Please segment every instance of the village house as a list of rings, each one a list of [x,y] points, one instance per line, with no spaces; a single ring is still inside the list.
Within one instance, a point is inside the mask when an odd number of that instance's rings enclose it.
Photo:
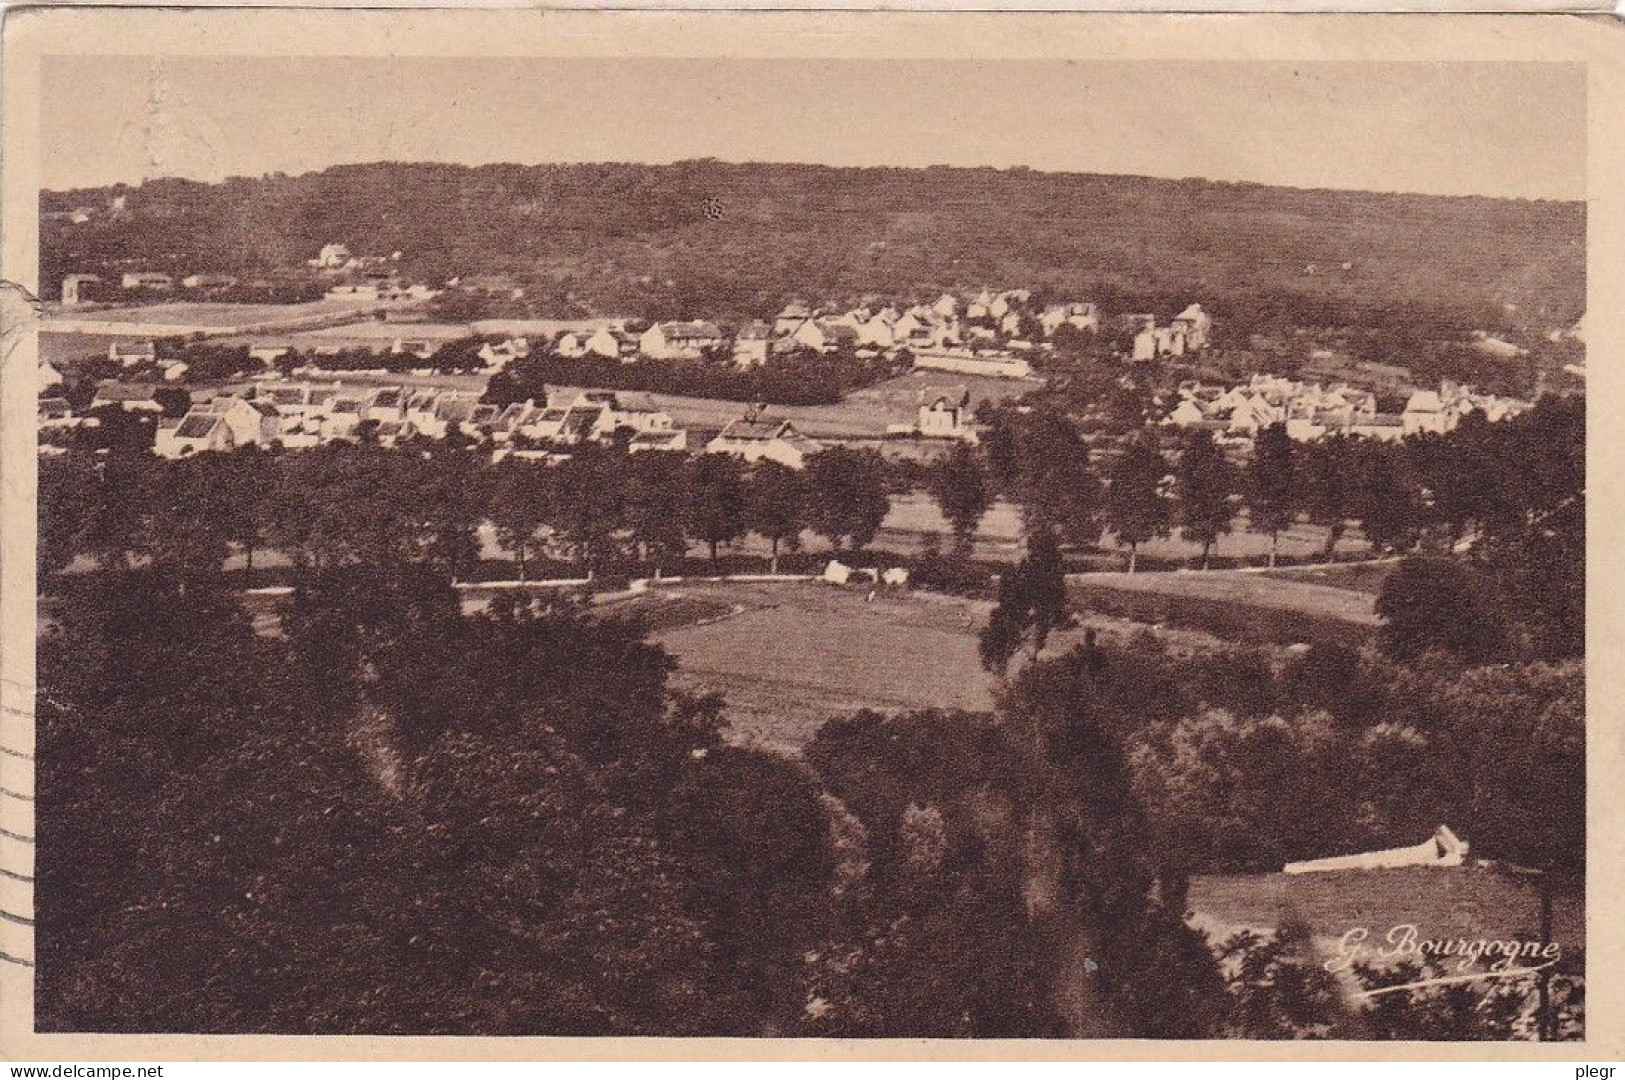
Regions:
[[[855,347],[858,342],[858,334],[855,328],[849,325],[831,320],[808,320],[799,326],[790,339],[799,346],[821,352],[832,352],[843,347]]]
[[[158,387],[148,383],[128,383],[115,380],[105,380],[99,384],[89,406],[93,409],[112,406],[127,411],[143,411],[162,412],[163,406],[154,398]]]
[[[1140,329],[1133,335],[1130,353],[1130,358],[1137,362],[1149,362],[1157,357],[1157,339],[1155,327],[1148,326]]]
[[[267,402],[252,402],[236,396],[221,396],[207,402],[195,404],[178,423],[161,422],[155,434],[154,452],[163,457],[176,458],[206,451],[227,451],[247,445],[268,445],[281,435],[281,423],[276,409]]]
[[[700,359],[709,351],[723,344],[723,336],[714,324],[703,320],[696,320],[689,322],[656,323],[639,337],[639,350],[646,356],[656,359]]]
[[[645,431],[637,433],[630,441],[627,448],[629,453],[649,451],[674,452],[686,452],[688,448],[687,431],[682,428],[662,431]]]
[[[167,273],[150,271],[130,271],[122,274],[121,285],[124,290],[144,289],[162,291],[172,290],[174,286],[174,278]]]
[[[350,250],[346,245],[339,243],[329,243],[322,247],[317,257],[311,261],[311,265],[328,270],[338,270],[347,268],[353,265],[356,261]]]
[[[155,433],[154,452],[161,457],[173,459],[205,452],[222,452],[232,448],[231,434],[222,417],[214,415],[189,413],[182,418],[160,420]]]
[[[382,424],[404,420],[405,406],[405,393],[400,387],[384,387],[375,391],[366,401],[362,419],[373,421]]]
[[[730,454],[741,458],[748,463],[764,460],[771,460],[798,470],[804,468],[807,458],[822,449],[820,444],[798,432],[789,420],[769,418],[758,415],[748,415],[731,422],[705,447],[705,452]]]
[[[216,273],[194,273],[183,278],[181,283],[183,287],[190,289],[228,288],[236,284],[237,280],[234,276]]]
[[[1026,378],[1032,375],[1032,365],[1026,358],[997,353],[984,355],[955,350],[917,352],[913,359],[913,367],[917,370],[936,370],[998,378]]]
[[[48,360],[42,360],[37,363],[36,370],[36,394],[42,394],[54,387],[60,386],[64,380],[63,373]]]
[[[95,289],[103,280],[100,276],[93,274],[72,274],[63,279],[61,289],[61,300],[64,305],[73,306],[92,300]]]
[[[739,367],[748,369],[765,363],[768,357],[771,337],[771,328],[765,321],[755,320],[738,331],[733,341],[733,361]]]
[[[776,338],[786,337],[794,333],[799,326],[813,316],[813,310],[801,301],[791,301],[776,315],[772,328],[772,336]]]
[[[37,404],[37,418],[39,427],[44,428],[76,426],[78,419],[73,416],[70,404],[66,398],[58,397],[40,397]]]
[[[321,419],[320,433],[323,443],[344,440],[352,441],[357,438],[363,418],[363,410],[367,407],[365,402],[360,396],[347,395],[334,397]]]
[[[882,313],[876,313],[860,321],[856,327],[858,345],[870,346],[884,350],[892,348],[896,343],[896,335],[895,331],[896,315],[887,320]]]
[[[658,408],[647,395],[629,395],[598,391],[580,393],[571,404],[572,409],[598,408],[602,410],[594,434],[606,438],[623,429],[636,434],[669,432],[675,429],[675,421],[670,414]]]
[[[487,342],[483,344],[477,354],[486,366],[486,370],[494,373],[502,370],[511,362],[529,355],[531,348],[529,340],[524,337],[512,337],[497,343]]]
[[[1094,303],[1075,302],[1071,303],[1048,305],[1039,317],[1040,328],[1046,337],[1053,336],[1061,326],[1066,325],[1083,332],[1093,333],[1098,332],[1100,325],[1098,309]]]
[[[1182,338],[1183,348],[1195,351],[1204,349],[1208,347],[1212,322],[1211,318],[1198,303],[1192,303],[1171,321],[1171,326]]]
[[[1402,414],[1402,422],[1405,434],[1443,433],[1454,426],[1452,416],[1446,409],[1438,392],[1429,390],[1419,390],[1411,395]]]
[[[151,339],[144,341],[114,341],[108,345],[108,359],[126,368],[151,364],[155,363],[157,356],[155,344]]]
[[[921,437],[955,439],[975,443],[978,437],[972,424],[969,392],[965,391],[955,397],[939,396],[929,403],[922,403],[918,409],[917,430]]]

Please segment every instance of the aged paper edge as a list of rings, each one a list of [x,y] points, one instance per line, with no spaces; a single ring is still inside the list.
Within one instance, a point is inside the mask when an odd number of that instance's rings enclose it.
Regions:
[[[40,58],[50,55],[712,56],[898,58],[1072,57],[1082,60],[1490,60],[1583,63],[1588,70],[1588,324],[1592,377],[1588,395],[1588,472],[1596,478],[1618,476],[1625,445],[1616,429],[1624,375],[1611,364],[1625,335],[1625,136],[1625,26],[1608,17],[1441,15],[1210,15],[677,12],[88,9],[58,6],[9,10],[5,17],[0,275],[7,282],[0,359],[0,739],[8,749],[31,754],[34,616],[34,346],[24,294],[36,294]],[[887,1041],[553,1038],[318,1037],[34,1034],[32,971],[0,964],[0,1057],[16,1060],[642,1059],[1277,1060],[1599,1060],[1623,1056],[1625,854],[1613,840],[1625,822],[1616,781],[1625,760],[1625,735],[1618,722],[1625,574],[1614,567],[1619,546],[1605,524],[1621,519],[1625,493],[1606,481],[1591,492],[1588,525],[1588,836],[1588,1040],[1578,1045],[1089,1041]],[[0,822],[8,830],[34,836],[31,809],[7,799]],[[29,760],[3,754],[0,775],[33,786]]]

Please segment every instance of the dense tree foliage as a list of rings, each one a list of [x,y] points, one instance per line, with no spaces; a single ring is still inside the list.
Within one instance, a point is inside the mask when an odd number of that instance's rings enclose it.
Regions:
[[[1015,170],[855,168],[692,161],[660,166],[623,164],[463,166],[384,163],[342,166],[304,175],[230,179],[218,185],[163,178],[140,186],[43,193],[41,212],[105,206],[114,195],[126,196],[126,210],[77,224],[41,217],[42,280],[54,282],[73,272],[104,272],[123,259],[181,274],[213,269],[250,278],[300,266],[331,241],[372,256],[400,252],[403,272],[436,283],[456,275],[502,274],[524,288],[523,311],[541,316],[626,315],[658,319],[771,315],[789,294],[814,299],[873,294],[919,296],[1004,282],[1095,301],[1109,311],[1175,312],[1191,300],[1187,283],[1198,280],[1219,325],[1265,331],[1303,325],[1368,328],[1370,356],[1410,362],[1416,342],[1445,337],[1453,327],[1497,329],[1503,322],[1545,317],[1568,326],[1584,308],[1584,281],[1572,251],[1585,238],[1583,204],[1284,189],[1257,185]]]

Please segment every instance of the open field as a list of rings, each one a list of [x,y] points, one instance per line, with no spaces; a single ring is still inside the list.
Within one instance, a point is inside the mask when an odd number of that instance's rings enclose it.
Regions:
[[[882,591],[870,602],[863,587],[840,588],[814,582],[736,583],[695,581],[668,585],[641,596],[602,606],[603,613],[641,618],[679,663],[673,685],[694,692],[719,692],[726,696],[731,738],[792,753],[799,751],[827,720],[865,708],[888,711],[935,708],[990,710],[995,682],[979,665],[976,639],[992,605],[986,602],[922,593]],[[1123,641],[1146,629],[1145,625],[1109,617],[1089,617],[1087,624],[1108,641]],[[1222,643],[1211,635],[1174,629],[1156,632],[1175,649],[1213,649]],[[1045,656],[1062,653],[1082,640],[1083,626],[1053,634]]]
[[[316,316],[351,314],[376,305],[376,301],[323,300],[293,304],[246,304],[199,301],[185,301],[78,311],[63,310],[47,321],[89,321],[115,323],[184,324],[202,327],[226,327],[294,321]]]
[[[1359,647],[1369,640],[1380,625],[1373,594],[1302,581],[1284,580],[1246,571],[1097,573],[1075,576],[1068,583],[1073,602],[1090,613],[1208,632],[1224,639],[1261,644],[1323,643]]]
[[[684,599],[709,599],[727,602],[731,614],[719,618],[707,611],[706,622],[660,630],[652,636],[680,662],[673,683],[686,690],[725,694],[733,738],[789,750],[800,749],[826,720],[862,709],[907,710],[932,707],[984,710],[992,708],[992,682],[977,660],[975,629],[985,617],[984,605],[893,593],[867,602],[863,591],[808,584],[682,586],[662,591],[630,608],[659,622],[660,607]]]
[[[150,336],[134,333],[110,334],[93,334],[53,330],[46,324],[42,324],[41,331],[37,336],[39,361],[60,365],[92,358],[104,359],[108,356],[109,344],[150,340]]]
[[[1242,929],[1273,930],[1290,918],[1308,924],[1320,947],[1330,955],[1335,942],[1349,930],[1361,926],[1371,931],[1370,943],[1377,946],[1393,926],[1416,925],[1419,938],[1504,940],[1539,933],[1540,906],[1536,885],[1483,867],[1470,865],[1458,868],[1425,867],[1309,874],[1193,875],[1186,904],[1193,923],[1216,941]],[[1553,938],[1568,956],[1585,947],[1585,929],[1581,897],[1558,892],[1553,903]]]
[[[1377,595],[1399,559],[1391,557],[1339,565],[1291,567],[1264,571],[1263,576],[1282,580],[1326,585],[1340,589]]]
[[[1380,622],[1374,611],[1374,595],[1303,580],[1293,580],[1240,571],[1180,571],[1164,573],[1095,573],[1072,579],[1073,589],[1086,593],[1099,589],[1154,593],[1166,597],[1216,600],[1243,606],[1296,612],[1333,618],[1374,627]]]
[[[295,343],[308,341],[314,344],[341,344],[348,341],[372,343],[393,341],[398,338],[420,339],[437,342],[456,340],[471,336],[473,332],[468,325],[455,323],[403,322],[380,321],[375,319],[361,322],[312,329],[291,335]]]

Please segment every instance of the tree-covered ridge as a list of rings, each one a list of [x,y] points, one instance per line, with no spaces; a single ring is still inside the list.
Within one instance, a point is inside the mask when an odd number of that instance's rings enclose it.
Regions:
[[[176,179],[150,181],[140,187],[44,192],[41,212],[52,215],[126,195],[125,209],[77,224],[51,216],[42,221],[42,282],[127,259],[158,269],[263,274],[301,265],[330,241],[377,256],[402,251],[404,269],[436,282],[455,275],[506,274],[527,285],[543,313],[683,318],[767,315],[788,297],[925,296],[944,289],[1010,285],[1093,299],[1109,310],[1151,310],[1201,297],[1222,324],[1234,310],[1285,303],[1324,325],[1378,324],[1411,306],[1452,312],[1486,328],[1509,322],[1531,332],[1569,326],[1584,308],[1583,204],[1275,188],[1251,184],[978,168],[852,168],[702,161],[663,165],[457,165],[386,163],[343,166],[294,177],[233,178],[215,185]]]

